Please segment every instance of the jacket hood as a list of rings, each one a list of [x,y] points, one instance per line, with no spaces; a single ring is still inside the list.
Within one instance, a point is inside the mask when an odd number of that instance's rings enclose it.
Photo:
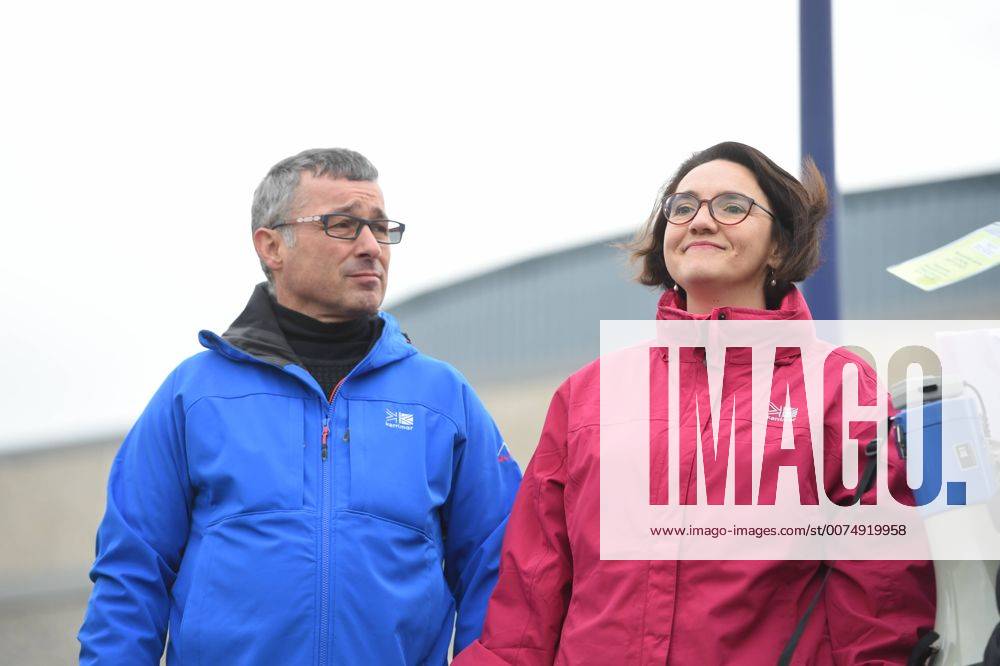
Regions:
[[[706,314],[692,314],[686,310],[686,299],[678,292],[669,289],[664,292],[659,300],[656,318],[660,320],[699,320],[723,318],[745,320],[811,320],[812,316],[801,293],[795,286],[791,285],[782,300],[778,309],[770,310],[740,307],[719,307]]]
[[[256,285],[247,304],[242,312],[221,336],[207,330],[200,331],[199,340],[204,347],[216,351],[236,360],[255,360],[283,367],[290,365],[302,366],[301,362],[288,343],[277,322],[266,281]],[[385,321],[381,334],[366,357],[358,366],[358,373],[374,369],[416,353],[415,349],[401,331],[395,318],[384,311],[377,314]]]

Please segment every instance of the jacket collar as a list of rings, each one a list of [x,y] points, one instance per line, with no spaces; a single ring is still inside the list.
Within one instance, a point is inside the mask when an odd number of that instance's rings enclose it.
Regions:
[[[695,321],[702,320],[750,320],[771,321],[812,320],[811,314],[801,293],[794,285],[790,285],[778,308],[774,310],[768,310],[740,307],[719,307],[706,314],[694,314],[687,312],[685,299],[681,294],[672,290],[666,290],[659,300],[656,319],[661,320]],[[801,355],[798,349],[790,347],[776,349],[775,364],[785,365]],[[697,348],[680,358],[684,362],[703,362],[705,349]],[[749,359],[738,356],[732,360],[737,365],[749,364]],[[663,360],[667,361],[667,353],[663,349],[661,356]]]
[[[801,293],[794,285],[790,285],[777,310],[767,310],[739,307],[719,307],[706,314],[694,314],[687,312],[685,299],[681,294],[670,289],[666,290],[659,299],[656,319],[664,320],[695,320],[718,319],[751,320],[812,320],[811,314]]]
[[[199,340],[204,347],[216,351],[236,360],[250,360],[263,362],[284,368],[290,365],[301,367],[301,363],[288,343],[278,324],[271,303],[266,281],[255,286],[248,303],[242,312],[221,336],[207,330],[200,331]],[[374,369],[417,353],[415,349],[401,331],[395,318],[385,312],[379,312],[379,316],[384,320],[381,335],[367,355],[352,372],[359,373]]]

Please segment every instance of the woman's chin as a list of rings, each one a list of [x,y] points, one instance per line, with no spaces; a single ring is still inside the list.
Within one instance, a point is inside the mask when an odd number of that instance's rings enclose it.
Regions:
[[[699,271],[698,273],[685,276],[678,280],[687,292],[698,291],[713,291],[727,288],[731,281],[713,271]]]

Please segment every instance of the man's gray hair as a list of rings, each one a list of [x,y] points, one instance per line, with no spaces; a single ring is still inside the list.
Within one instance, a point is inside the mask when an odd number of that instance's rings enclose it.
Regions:
[[[329,149],[309,149],[279,162],[272,167],[254,192],[251,213],[252,233],[258,229],[272,226],[285,218],[294,204],[295,193],[302,171],[309,171],[315,177],[325,177],[358,181],[377,181],[378,171],[368,159],[359,153],[348,149],[333,148]],[[295,245],[294,226],[281,227],[282,237],[289,246]],[[269,283],[273,282],[271,272],[262,260],[261,265]]]

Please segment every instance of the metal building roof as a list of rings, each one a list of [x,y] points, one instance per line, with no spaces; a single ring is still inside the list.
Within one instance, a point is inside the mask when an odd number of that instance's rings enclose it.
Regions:
[[[612,246],[623,238],[618,237],[524,261],[413,297],[390,308],[420,350],[456,365],[474,383],[501,383],[550,374],[566,374],[598,356],[600,319],[649,319],[654,315],[658,292],[632,282],[625,252]],[[1000,319],[1000,268],[934,292],[924,292],[887,273],[885,267],[936,248],[1000,217],[1000,173],[848,194],[842,198],[842,215],[837,231],[841,253],[842,319]]]
[[[840,279],[843,308],[842,319],[1000,319],[1000,269],[987,271],[960,283],[931,292],[925,292],[906,283],[885,271],[886,267],[935,249],[993,221],[1000,220],[1000,173],[848,194],[844,196],[842,222],[837,229],[842,252]]]

